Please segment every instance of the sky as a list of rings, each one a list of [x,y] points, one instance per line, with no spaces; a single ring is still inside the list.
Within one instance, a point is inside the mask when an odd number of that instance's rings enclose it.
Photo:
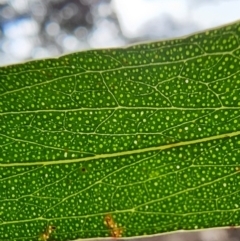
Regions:
[[[218,1],[214,0],[209,1],[205,0],[157,0],[113,0],[113,6],[119,18],[121,28],[124,34],[129,37],[138,37],[142,26],[152,20],[160,18],[162,16],[168,16],[180,24],[185,25],[193,23],[197,26],[195,30],[202,30],[235,21],[240,18],[240,0],[222,0]],[[181,36],[182,32],[180,30],[178,36]],[[187,34],[191,34],[190,30]],[[157,23],[161,25],[161,22]]]

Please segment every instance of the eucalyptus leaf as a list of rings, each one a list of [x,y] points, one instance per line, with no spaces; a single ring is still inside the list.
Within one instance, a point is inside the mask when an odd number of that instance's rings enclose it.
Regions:
[[[0,240],[46,241],[50,240],[61,241],[100,237],[130,237],[156,234],[180,230],[188,230],[227,226],[235,226],[240,224],[240,44],[240,21],[229,25],[178,39],[136,45],[125,48],[93,50],[71,54],[54,59],[44,59],[0,68]]]

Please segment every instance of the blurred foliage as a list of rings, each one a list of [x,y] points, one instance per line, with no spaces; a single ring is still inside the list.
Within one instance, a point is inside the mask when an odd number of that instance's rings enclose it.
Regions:
[[[36,0],[21,0],[3,1],[0,1],[0,55],[1,53],[0,63],[4,63],[20,61],[24,59],[40,58],[44,57],[55,56],[70,51],[87,49],[92,47],[89,43],[97,28],[100,22],[104,19],[110,24],[114,25],[116,34],[120,33],[118,21],[115,14],[112,10],[110,4],[111,0],[48,0],[44,1]],[[101,35],[104,37],[104,33]]]

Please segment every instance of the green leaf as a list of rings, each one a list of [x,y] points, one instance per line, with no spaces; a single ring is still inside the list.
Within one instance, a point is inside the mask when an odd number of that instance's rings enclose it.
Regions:
[[[147,235],[184,229],[188,230],[215,227],[240,225],[240,46],[240,22],[180,39],[135,45],[124,49],[94,50],[67,55],[59,58],[34,61],[0,68],[0,240],[49,240],[62,241],[83,238],[118,236],[126,237]]]

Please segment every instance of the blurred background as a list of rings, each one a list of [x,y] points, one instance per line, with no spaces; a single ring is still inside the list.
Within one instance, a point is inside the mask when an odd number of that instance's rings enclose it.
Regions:
[[[240,0],[129,0],[17,0],[0,0],[0,65],[3,65],[20,62],[26,60],[57,56],[61,54],[87,49],[98,48],[118,47],[141,41],[162,39],[185,35],[197,31],[234,21],[240,18]]]
[[[87,49],[116,47],[123,46],[141,41],[158,40],[186,35],[191,33],[235,21],[240,19],[240,0],[128,0],[13,0],[0,0],[0,66],[21,62],[26,60],[53,57],[63,54]],[[231,228],[233,229],[222,229],[208,230],[196,232],[183,232],[140,239],[146,241],[228,241],[226,240],[236,241],[240,240],[240,230]]]

